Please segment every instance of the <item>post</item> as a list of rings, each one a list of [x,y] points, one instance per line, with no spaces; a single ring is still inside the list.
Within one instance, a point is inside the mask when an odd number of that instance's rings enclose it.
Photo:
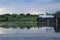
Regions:
[[[47,19],[47,26],[49,26],[49,19]]]
[[[58,26],[58,20],[56,16],[56,31]]]

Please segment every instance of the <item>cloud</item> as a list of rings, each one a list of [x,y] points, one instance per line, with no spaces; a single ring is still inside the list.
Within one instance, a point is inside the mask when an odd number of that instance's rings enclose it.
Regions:
[[[49,4],[42,8],[45,8],[46,11],[51,12],[55,12],[59,10],[60,10],[60,3],[51,3],[53,4]]]
[[[6,10],[5,8],[0,8],[0,14],[5,14]]]
[[[30,4],[26,4],[19,6],[9,6],[4,9],[5,11],[2,12],[5,13],[11,13],[9,14],[15,13],[19,13],[17,14],[22,13],[29,13],[33,14],[33,13],[37,14],[49,12],[50,13],[57,12],[55,11],[60,10],[60,3],[53,3],[51,4],[43,5],[39,5],[35,4],[35,5],[32,4],[28,5]]]
[[[2,14],[6,14],[7,13],[12,14],[12,12],[13,10],[6,8],[0,8],[0,16]]]
[[[58,10],[60,10],[60,3],[58,1],[54,0],[0,0],[0,7],[1,5],[0,9],[1,10],[3,11],[0,11],[0,13],[33,13],[37,14],[49,12],[54,12]],[[1,9],[2,6],[4,8]]]

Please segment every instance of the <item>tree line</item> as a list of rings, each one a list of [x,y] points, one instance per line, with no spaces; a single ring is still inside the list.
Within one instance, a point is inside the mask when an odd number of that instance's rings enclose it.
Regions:
[[[37,18],[37,15],[33,15],[29,13],[25,14],[18,14],[20,15],[16,14],[7,14],[9,13],[0,15],[0,21],[20,21],[26,19],[26,20],[30,18],[31,19],[32,18],[33,20],[36,16]]]

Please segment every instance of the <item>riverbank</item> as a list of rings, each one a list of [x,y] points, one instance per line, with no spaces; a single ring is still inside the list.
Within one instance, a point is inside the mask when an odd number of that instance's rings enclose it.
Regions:
[[[12,14],[3,14],[5,15],[0,15],[0,27],[8,28],[12,27],[13,28],[19,28],[17,27],[21,28],[25,28],[26,26],[26,28],[35,27],[37,26],[36,21],[37,23],[37,15],[25,14],[27,15],[21,14],[20,15],[14,14],[10,15]]]

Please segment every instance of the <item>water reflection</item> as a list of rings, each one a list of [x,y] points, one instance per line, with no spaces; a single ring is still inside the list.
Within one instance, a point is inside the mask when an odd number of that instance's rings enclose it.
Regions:
[[[56,33],[54,32],[54,28],[52,27],[38,27],[40,28],[36,27],[34,27],[29,29],[25,28],[24,29],[16,28],[0,28],[0,40],[56,40],[56,39],[60,40],[60,33]]]
[[[25,28],[24,29],[16,28],[0,28],[0,34],[14,34],[27,33],[41,33],[52,32],[53,33],[54,32],[54,28],[52,27],[39,27],[41,28],[35,27],[33,27],[29,29]]]
[[[17,27],[16,29],[12,28],[0,28],[0,34],[16,34],[17,32]]]

